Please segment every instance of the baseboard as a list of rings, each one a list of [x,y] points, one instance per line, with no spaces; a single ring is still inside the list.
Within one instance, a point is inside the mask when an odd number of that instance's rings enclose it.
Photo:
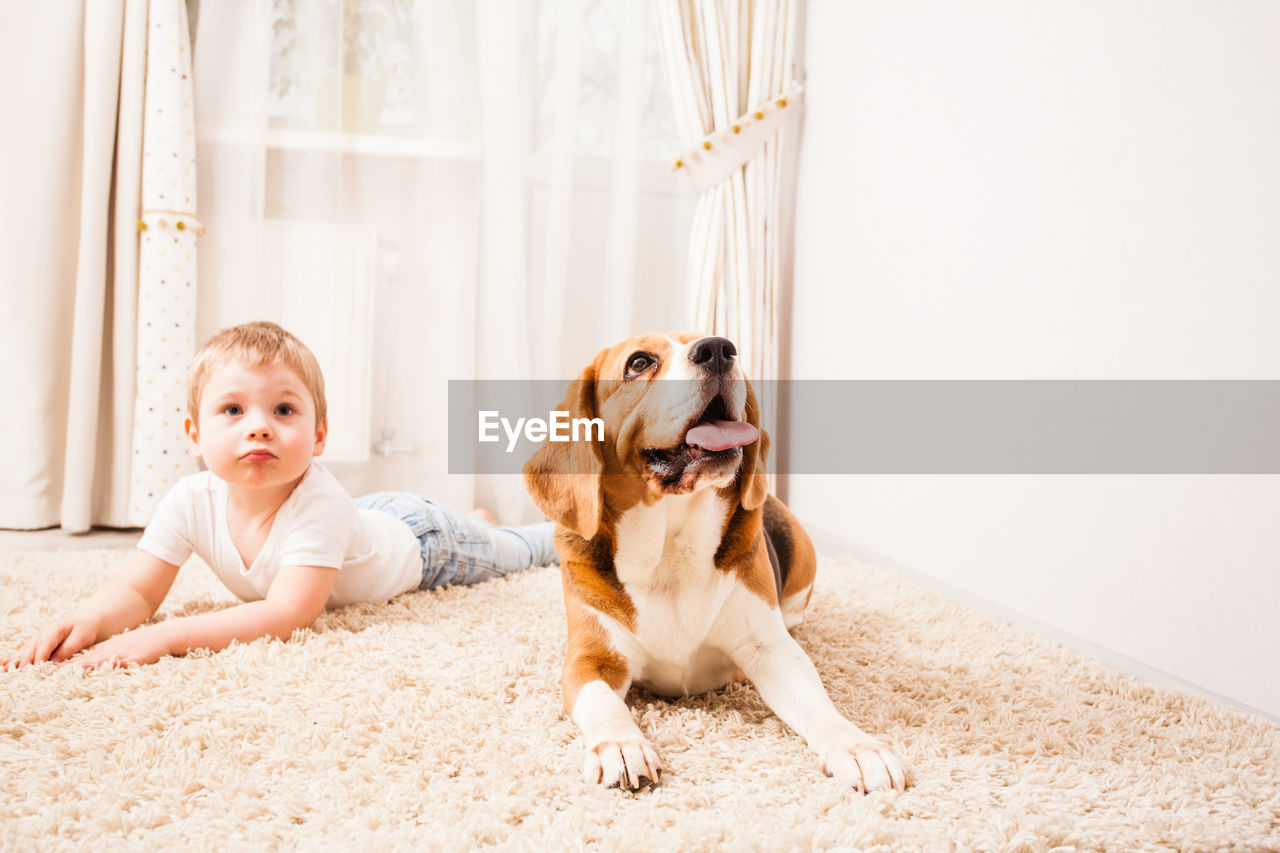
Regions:
[[[1096,644],[942,581],[823,529],[805,522],[805,528],[809,533],[819,553],[827,556],[848,557],[872,564],[919,583],[947,599],[969,606],[986,615],[1038,634],[1148,684],[1176,690],[1213,702],[1230,706],[1280,729],[1280,717],[1245,704]]]

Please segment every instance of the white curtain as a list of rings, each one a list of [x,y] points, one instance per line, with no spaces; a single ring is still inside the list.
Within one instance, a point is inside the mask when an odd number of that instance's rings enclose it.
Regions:
[[[797,0],[657,0],[655,7],[664,65],[672,91],[684,151],[677,160],[677,170],[690,174],[701,192],[691,238],[687,276],[695,327],[732,338],[737,345],[745,371],[755,380],[778,380],[780,290],[783,280],[784,189],[786,146],[802,92],[795,66]]]
[[[0,526],[23,529],[57,526],[79,533],[94,525],[126,527],[138,522],[130,476],[132,459],[153,449],[139,444],[134,428],[135,388],[152,377],[138,374],[138,330],[139,276],[138,229],[143,162],[144,80],[183,73],[176,63],[147,70],[148,38],[184,39],[181,0],[87,0],[83,3],[5,4],[5,25],[0,35],[0,75],[6,122],[0,166],[0,353],[7,369],[0,372]],[[181,420],[172,427],[181,440]]]
[[[447,470],[449,380],[572,378],[597,350],[632,332],[683,326],[680,269],[695,197],[674,180],[665,163],[676,143],[643,0],[366,0],[343,3],[294,0],[221,0],[202,4],[197,27],[195,73],[202,215],[209,232],[202,240],[199,337],[248,318],[278,319],[315,349],[327,374],[331,411],[329,465],[353,494],[388,488],[419,491],[458,506],[487,505],[504,521],[530,520],[536,515],[517,477],[477,477]],[[367,348],[350,343],[367,335]]]
[[[137,378],[135,389],[130,487],[130,523],[144,527],[171,485],[198,467],[190,454],[182,426],[187,414],[187,368],[195,352],[198,239],[205,231],[197,215],[197,197],[191,52],[185,0],[150,0],[147,28],[145,106],[142,159],[141,208],[137,224],[139,239],[137,254],[138,291],[136,328]]]

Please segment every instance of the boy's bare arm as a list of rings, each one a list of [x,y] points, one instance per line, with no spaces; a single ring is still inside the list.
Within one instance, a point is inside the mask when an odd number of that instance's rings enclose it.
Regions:
[[[2,662],[5,668],[50,660],[61,662],[99,641],[141,624],[153,616],[174,582],[179,568],[140,550],[134,550],[129,556],[123,570],[77,609],[71,616],[48,622],[17,653]]]
[[[281,568],[271,587],[265,600],[240,604],[223,610],[187,617],[172,619],[115,637],[88,650],[77,660],[87,667],[109,662],[124,663],[151,663],[166,655],[180,655],[197,648],[219,651],[236,641],[247,642],[268,636],[286,639],[297,629],[309,627],[322,612],[337,574],[337,569],[293,566]]]

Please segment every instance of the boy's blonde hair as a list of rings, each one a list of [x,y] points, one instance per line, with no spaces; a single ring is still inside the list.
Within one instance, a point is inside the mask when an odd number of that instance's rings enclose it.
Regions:
[[[197,354],[190,369],[188,385],[188,410],[193,423],[198,426],[199,407],[205,384],[213,371],[229,362],[236,361],[251,369],[274,365],[283,365],[294,371],[304,382],[314,400],[317,429],[327,414],[323,375],[318,362],[311,350],[296,337],[275,323],[262,321],[243,324],[222,330],[207,341]]]

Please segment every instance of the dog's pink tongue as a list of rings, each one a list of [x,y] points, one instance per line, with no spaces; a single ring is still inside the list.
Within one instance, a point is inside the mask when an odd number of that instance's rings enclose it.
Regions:
[[[746,421],[710,421],[701,423],[688,430],[685,439],[686,444],[698,446],[709,451],[716,452],[753,443],[758,437],[758,430]]]

